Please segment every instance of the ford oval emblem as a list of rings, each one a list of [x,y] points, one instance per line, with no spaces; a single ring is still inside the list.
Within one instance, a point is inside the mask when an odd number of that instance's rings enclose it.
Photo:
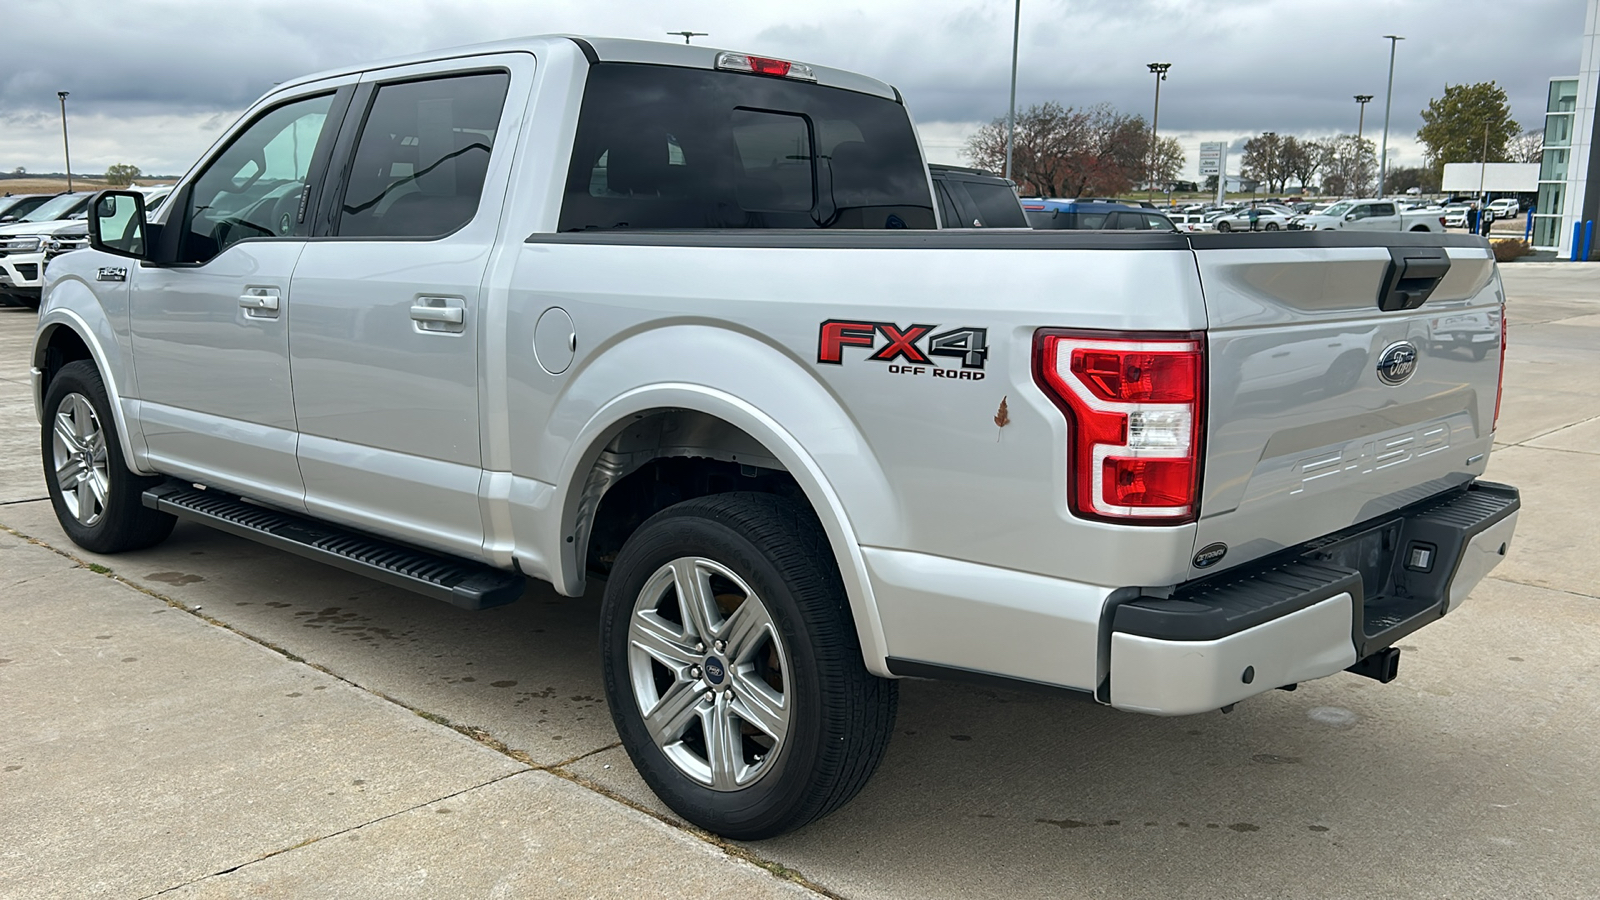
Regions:
[[[1195,568],[1208,568],[1220,561],[1227,554],[1228,548],[1226,544],[1218,542],[1208,545],[1195,554],[1192,561]]]
[[[1410,378],[1416,368],[1418,357],[1417,346],[1408,341],[1401,341],[1390,345],[1383,350],[1377,365],[1377,373],[1380,380],[1385,384],[1393,386],[1402,384]]]

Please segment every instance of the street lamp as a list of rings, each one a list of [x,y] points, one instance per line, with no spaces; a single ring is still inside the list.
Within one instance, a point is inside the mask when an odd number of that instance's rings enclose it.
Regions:
[[[1377,198],[1381,200],[1384,196],[1387,166],[1387,142],[1389,130],[1395,57],[1397,42],[1406,38],[1395,35],[1385,35],[1391,42],[1391,52],[1386,99],[1383,139],[1380,160],[1380,170],[1377,188]]]
[[[695,36],[708,36],[708,33],[702,33],[685,30],[683,31],[672,31],[666,32],[670,35],[680,36],[684,37],[686,46],[691,43],[690,39]]]
[[[1364,128],[1364,113],[1366,104],[1373,100],[1373,95],[1359,95],[1354,95],[1355,100],[1359,105],[1360,114],[1358,118],[1358,148],[1362,139]]]
[[[1147,68],[1156,76],[1155,91],[1155,101],[1151,132],[1151,142],[1150,163],[1147,184],[1147,199],[1153,199],[1153,189],[1155,178],[1156,161],[1158,145],[1159,99],[1160,85],[1162,81],[1166,80],[1167,72],[1171,67],[1170,63],[1159,62],[1147,64]]]
[[[69,95],[69,91],[58,91],[58,98],[60,102],[62,119],[64,152],[66,164],[67,180],[67,191],[72,193],[72,177],[70,161],[70,149],[68,139],[67,119],[65,101]]]
[[[1008,110],[1008,124],[1005,162],[1003,176],[1010,181],[1014,142],[1018,47],[1020,28],[1020,8],[1021,0],[1016,0],[1015,5],[1012,60],[1010,90],[1010,100]]]

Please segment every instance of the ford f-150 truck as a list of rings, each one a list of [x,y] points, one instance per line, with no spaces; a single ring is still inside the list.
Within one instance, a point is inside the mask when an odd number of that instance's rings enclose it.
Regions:
[[[1503,295],[1489,248],[1474,236],[945,230],[902,95],[881,81],[815,65],[693,46],[545,36],[336,71],[279,85],[232,126],[149,218],[137,193],[105,192],[90,205],[90,248],[61,256],[49,267],[32,368],[51,503],[70,538],[97,553],[151,546],[190,519],[472,608],[512,602],[535,577],[574,597],[601,579],[603,679],[617,731],[643,778],[681,816],[740,839],[777,835],[826,814],[856,794],[884,754],[901,677],[962,679],[1070,693],[1111,707],[1160,715],[1197,714],[1348,669],[1386,682],[1396,674],[1396,640],[1454,610],[1507,550],[1520,502],[1515,488],[1481,482],[1498,414]],[[1494,359],[1435,349],[1430,321],[1478,322]]]
[[[1444,232],[1445,220],[1439,210],[1404,210],[1393,199],[1342,200],[1317,214],[1293,218],[1289,224],[1290,230],[1326,231],[1335,230],[1391,232]]]

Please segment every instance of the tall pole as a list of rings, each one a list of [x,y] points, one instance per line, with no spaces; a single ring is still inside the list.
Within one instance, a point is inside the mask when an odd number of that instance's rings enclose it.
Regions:
[[[63,134],[64,154],[66,163],[67,181],[67,191],[72,193],[72,177],[70,161],[70,147],[68,139],[67,116],[65,106],[65,101],[70,92],[66,91],[58,91],[58,98],[60,102],[61,110]]]
[[[1373,99],[1373,95],[1354,95],[1354,99],[1359,105],[1360,113],[1358,119],[1358,148],[1359,148],[1364,129],[1364,113],[1366,104]]]
[[[1485,118],[1483,148],[1480,165],[1480,182],[1478,194],[1478,200],[1482,203],[1484,191],[1484,179],[1487,162],[1487,150],[1490,126],[1489,120]]]
[[[1020,26],[1020,8],[1021,0],[1016,0],[1015,7],[1009,107],[1005,164],[1003,176],[1009,180],[1011,176],[1015,129],[1016,108],[1016,91]]]
[[[1380,160],[1380,170],[1377,188],[1377,198],[1381,200],[1384,196],[1387,166],[1387,143],[1389,132],[1395,57],[1397,42],[1405,37],[1385,34],[1385,38],[1391,40],[1391,52],[1386,99],[1383,139]]]
[[[1166,74],[1171,65],[1170,63],[1150,63],[1146,66],[1156,76],[1155,93],[1155,102],[1152,122],[1151,145],[1147,183],[1147,199],[1153,200],[1153,188],[1156,175],[1156,162],[1158,146],[1159,99],[1160,83],[1166,79]]]

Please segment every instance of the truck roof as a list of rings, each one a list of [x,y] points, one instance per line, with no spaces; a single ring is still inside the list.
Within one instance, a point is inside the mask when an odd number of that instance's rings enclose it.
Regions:
[[[509,52],[541,53],[554,45],[577,46],[591,62],[620,62],[676,66],[685,68],[714,69],[718,54],[725,52],[760,54],[748,51],[664,42],[559,34],[530,36],[436,50],[327,70],[284,82],[272,94],[328,78],[443,59]],[[810,66],[819,84],[864,93],[903,102],[897,89],[882,81],[852,72],[797,60],[786,60]]]

